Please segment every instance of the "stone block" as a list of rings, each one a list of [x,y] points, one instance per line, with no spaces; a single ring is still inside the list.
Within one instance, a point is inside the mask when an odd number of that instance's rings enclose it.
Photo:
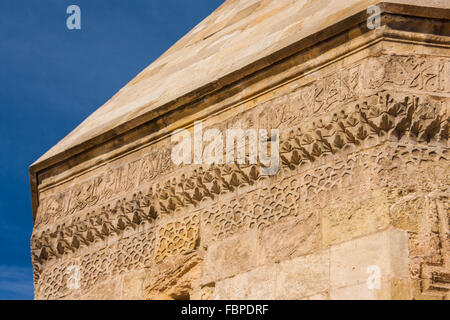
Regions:
[[[365,283],[347,287],[337,288],[332,288],[330,292],[330,299],[333,300],[385,300],[391,298],[390,287],[390,282],[382,282],[380,285],[380,289],[369,289]]]
[[[277,269],[276,299],[299,299],[311,296],[328,290],[330,277],[330,260],[329,250],[323,250],[323,251],[294,259],[285,261],[279,264]]]
[[[409,274],[408,243],[408,237],[405,231],[390,229],[385,231],[330,247],[330,270],[331,292],[332,297],[343,297],[350,296],[353,289],[355,300],[359,296],[365,298],[376,297],[380,296],[373,292],[382,287],[381,283],[387,283],[393,278],[407,278]],[[385,296],[384,292],[381,296]]]
[[[257,247],[256,243],[257,237],[256,231],[250,231],[248,233],[230,238],[212,245],[207,250],[202,277],[202,284],[207,284],[248,271],[256,266],[257,260]]]
[[[246,273],[238,275],[232,278],[228,279],[228,285],[230,289],[230,299],[235,300],[270,300],[275,298],[276,284],[276,271],[277,273],[276,265],[267,266],[258,268]]]
[[[390,218],[392,226],[396,228],[405,230],[410,231],[416,233],[420,232],[422,227],[424,224],[422,220],[425,214],[425,200],[423,197],[415,196],[408,196],[391,206],[390,211]]]
[[[154,266],[146,274],[144,285],[145,295],[145,299],[156,300],[189,300],[195,295],[200,287],[200,279],[202,267],[202,260],[196,253],[185,256],[180,256],[171,258],[166,260],[162,263]]]
[[[284,223],[279,223],[271,227],[264,229],[259,235],[259,254],[260,264],[267,264],[282,261],[304,255],[316,250],[321,247],[320,232],[320,220],[317,212],[312,212],[303,219],[292,220]]]
[[[322,213],[322,230],[323,242],[325,246],[342,242],[361,236],[369,234],[387,227],[389,223],[389,205],[387,196],[384,191],[378,190],[360,197],[351,201],[325,208]]]
[[[132,274],[124,274],[122,282],[122,289],[121,300],[138,300],[144,298],[144,289],[143,287],[146,273],[144,269],[140,271],[131,273]]]
[[[112,279],[103,282],[95,286],[84,295],[80,298],[83,300],[115,300],[120,299],[121,294],[122,282],[122,278],[115,278],[117,279]]]
[[[230,278],[228,279],[222,280],[215,283],[215,286],[213,296],[213,300],[230,300],[231,296],[231,280]]]

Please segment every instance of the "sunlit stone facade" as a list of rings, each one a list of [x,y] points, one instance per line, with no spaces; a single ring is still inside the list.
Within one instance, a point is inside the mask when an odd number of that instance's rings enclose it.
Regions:
[[[380,4],[380,27],[369,29],[367,8],[377,1],[279,1],[271,0],[247,1],[229,0],[158,59],[30,168],[34,224],[31,242],[36,299],[448,299],[450,295],[449,207],[450,5],[447,1],[396,1]],[[174,144],[170,134],[179,128],[193,131],[194,121],[202,121],[204,129],[214,128],[223,133],[231,128],[279,130],[279,171],[274,175],[261,175],[260,164],[174,164],[171,157]]]

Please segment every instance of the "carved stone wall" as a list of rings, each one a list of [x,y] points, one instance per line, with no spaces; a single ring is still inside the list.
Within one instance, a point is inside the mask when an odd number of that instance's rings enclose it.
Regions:
[[[394,43],[390,41],[378,41],[365,48],[341,56],[337,47],[334,59],[249,100],[238,103],[225,112],[211,114],[206,121],[209,127],[224,131],[228,128],[280,129],[280,171],[274,176],[261,176],[260,164],[174,165],[170,158],[172,145],[169,135],[85,170],[79,174],[41,188],[31,245],[36,299],[414,299],[450,299],[450,221],[449,192],[450,53],[446,47],[421,43]],[[78,266],[80,271],[80,287],[69,288],[70,266]],[[379,271],[380,286],[372,289],[368,284],[373,266]]]

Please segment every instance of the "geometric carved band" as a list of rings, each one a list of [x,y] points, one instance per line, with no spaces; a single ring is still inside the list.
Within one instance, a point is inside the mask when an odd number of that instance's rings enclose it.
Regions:
[[[356,103],[340,109],[329,116],[325,116],[306,126],[300,126],[281,136],[280,157],[283,170],[296,170],[303,165],[337,153],[343,150],[355,151],[369,144],[377,144],[387,140],[409,143],[436,144],[446,148],[448,144],[449,132],[449,114],[447,105],[441,101],[428,98],[422,98],[401,94],[392,95],[388,93],[382,93],[370,97],[361,103]],[[128,228],[136,229],[140,225],[154,222],[160,214],[172,214],[175,210],[198,206],[203,200],[215,200],[218,196],[231,192],[241,187],[252,185],[265,177],[260,175],[259,165],[248,165],[229,164],[225,165],[212,165],[205,169],[199,168],[192,170],[190,174],[171,179],[160,185],[156,185],[154,193],[151,189],[146,194],[136,193],[129,199],[118,200],[114,206],[107,206],[88,214],[82,219],[76,219],[67,225],[59,225],[53,230],[46,230],[34,235],[31,242],[33,261],[36,269],[41,270],[40,265],[63,254],[72,253],[97,241],[102,241],[113,235],[119,235]]]

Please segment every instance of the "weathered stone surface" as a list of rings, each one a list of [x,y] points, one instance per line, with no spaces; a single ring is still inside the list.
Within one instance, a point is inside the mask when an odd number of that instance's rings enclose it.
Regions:
[[[305,299],[308,300],[329,300],[330,298],[328,292],[324,292],[324,293],[317,294],[309,297]]]
[[[214,299],[250,300],[256,299],[259,300],[268,300],[275,299],[276,295],[276,289],[277,267],[276,265],[271,265],[257,268],[249,272],[243,273],[239,275],[217,282],[214,295]]]
[[[425,201],[424,197],[420,197],[412,195],[403,198],[392,206],[390,212],[390,217],[392,225],[397,228],[410,231],[418,234],[421,230],[419,229],[424,225],[422,220],[424,215],[425,209]]]
[[[190,299],[191,295],[195,295],[200,287],[200,280],[202,269],[201,265],[202,259],[195,254],[192,254],[187,256],[170,259],[148,271],[144,283],[144,298],[151,300],[179,299],[186,300]]]
[[[256,232],[252,231],[245,234],[231,238],[215,244],[209,247],[205,258],[202,279],[202,283],[207,284],[213,282],[251,270],[253,268],[257,265],[257,236]]]
[[[232,278],[227,278],[229,279],[222,280],[215,283],[215,287],[213,297],[214,300],[230,300],[231,298],[231,284]]]
[[[189,253],[194,251],[198,245],[199,227],[199,217],[196,215],[192,215],[168,223],[160,228],[159,233],[159,240],[158,249],[155,256],[156,262],[160,262],[165,259],[183,254]]]
[[[30,168],[34,225],[31,244],[36,299],[450,299],[449,182],[450,93],[449,8],[447,1],[397,0],[381,4],[381,29],[368,29],[366,8],[378,1],[275,1],[269,0],[239,1],[229,0]],[[171,136],[177,128],[193,134],[195,122],[201,119],[204,128],[215,129],[215,135],[225,137],[228,129],[279,130],[278,148],[279,170],[271,176],[262,175],[264,164],[260,157],[250,164],[250,141],[237,141],[235,151],[244,151],[246,163],[174,163],[170,157],[176,145]],[[269,150],[276,150],[275,141],[267,144]],[[199,150],[205,152],[211,146],[205,144]]]
[[[385,192],[378,190],[339,205],[329,207],[323,210],[322,232],[324,245],[329,245],[345,241],[363,235],[372,233],[387,227],[389,223],[389,205],[387,196]]]
[[[385,288],[390,289],[389,281],[394,278],[402,278],[407,279],[409,275],[408,239],[407,232],[393,229],[388,230],[354,240],[341,244],[330,247],[330,272],[331,296],[340,297],[352,292],[353,288],[363,299],[379,297],[377,293],[371,292],[379,290],[370,287],[369,282],[374,282],[385,283]]]
[[[330,299],[335,300],[384,300],[391,299],[391,296],[389,283],[381,282],[380,289],[374,290],[368,289],[366,284],[360,284],[352,286],[332,289],[330,295]]]
[[[122,285],[121,300],[140,300],[145,295],[143,286],[146,275],[145,269],[140,271],[124,276],[122,281]]]
[[[79,297],[79,299],[86,300],[117,300],[121,298],[121,290],[122,284],[121,279],[114,279],[116,280],[111,280],[102,283],[95,286],[89,291],[88,291],[86,295]]]
[[[259,235],[259,254],[260,264],[267,264],[277,262],[294,258],[298,256],[305,255],[320,248],[321,244],[320,233],[320,224],[318,212],[306,212],[303,219],[298,219],[283,223],[279,223],[262,231]]]
[[[213,299],[214,292],[215,288],[214,286],[205,286],[192,292],[191,296],[190,294],[190,299],[193,300],[209,300]]]
[[[300,299],[318,294],[329,289],[330,279],[330,255],[329,250],[324,250],[324,251],[297,258],[292,260],[285,261],[279,264],[278,269],[276,291],[276,299]]]

